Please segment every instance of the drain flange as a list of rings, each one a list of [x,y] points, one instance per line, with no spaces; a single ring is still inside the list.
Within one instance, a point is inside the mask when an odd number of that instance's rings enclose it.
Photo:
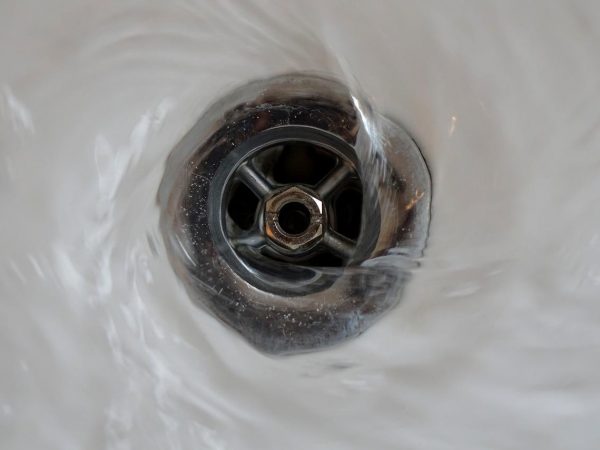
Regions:
[[[158,195],[162,210],[161,227],[171,262],[195,301],[207,308],[260,349],[272,353],[292,353],[330,345],[362,332],[382,313],[398,302],[405,282],[425,244],[429,222],[430,182],[428,171],[415,142],[397,125],[379,115],[364,117],[369,108],[335,80],[295,73],[245,85],[211,107],[171,154]]]

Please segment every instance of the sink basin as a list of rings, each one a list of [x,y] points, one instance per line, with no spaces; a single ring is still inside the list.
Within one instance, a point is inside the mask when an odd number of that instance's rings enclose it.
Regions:
[[[60,448],[161,449],[470,449],[493,448],[593,449],[600,439],[600,365],[597,358],[600,341],[600,134],[598,130],[600,4],[590,1],[465,1],[349,2],[329,0],[278,2],[123,1],[59,0],[51,3],[7,0],[0,5],[0,294],[0,447],[6,449]],[[250,81],[293,72],[307,72],[333,77],[364,97],[379,112],[402,124],[421,150],[431,172],[432,200],[428,242],[398,305],[357,338],[317,352],[284,357],[269,356],[259,352],[206,311],[195,306],[170,264],[161,230],[157,194],[170,152],[215,100]],[[371,112],[359,110],[363,124]]]

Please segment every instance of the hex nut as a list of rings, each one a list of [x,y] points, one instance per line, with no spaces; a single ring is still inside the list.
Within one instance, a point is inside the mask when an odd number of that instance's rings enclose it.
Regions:
[[[275,193],[265,202],[264,219],[265,233],[269,241],[281,250],[294,254],[301,253],[312,248],[322,239],[326,223],[326,213],[322,201],[317,194],[304,187],[298,186],[291,186]],[[283,207],[291,203],[298,203],[305,207],[309,214],[309,223],[305,230],[298,234],[292,234],[284,230],[280,223],[280,213]]]

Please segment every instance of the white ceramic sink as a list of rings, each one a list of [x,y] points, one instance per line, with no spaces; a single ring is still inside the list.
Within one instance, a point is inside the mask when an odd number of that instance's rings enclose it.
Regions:
[[[0,445],[4,449],[284,449],[595,449],[600,439],[600,281],[600,4],[593,1],[309,1],[297,2],[121,1],[57,0],[53,2],[4,0],[0,5]],[[215,319],[192,304],[168,264],[158,227],[157,191],[168,153],[210,103],[233,87],[254,79],[302,69],[330,74],[363,91],[377,108],[400,121],[418,142],[431,169],[434,193],[430,237],[420,269],[414,274],[402,303],[361,337],[331,350],[284,358],[263,356]]]

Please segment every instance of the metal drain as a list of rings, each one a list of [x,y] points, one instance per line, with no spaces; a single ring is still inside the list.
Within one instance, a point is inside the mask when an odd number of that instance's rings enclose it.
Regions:
[[[170,155],[159,193],[162,231],[170,259],[193,299],[242,334],[249,341],[262,350],[273,353],[292,353],[330,345],[363,332],[378,316],[397,303],[409,274],[425,245],[429,221],[430,183],[428,171],[416,145],[401,128],[378,114],[366,118],[369,108],[337,81],[300,73],[254,82],[240,88],[210,108]]]
[[[352,149],[343,141],[316,128],[303,126],[285,125],[263,132],[243,143],[224,159],[211,182],[209,197],[209,217],[213,238],[225,260],[249,283],[265,291],[287,296],[303,294],[323,288],[336,277],[322,275],[313,270],[298,271],[298,267],[344,267],[356,258],[363,259],[371,248],[362,249],[357,253],[357,242],[362,226],[362,184]],[[377,221],[366,224],[373,229],[366,233],[374,236],[378,234]]]

